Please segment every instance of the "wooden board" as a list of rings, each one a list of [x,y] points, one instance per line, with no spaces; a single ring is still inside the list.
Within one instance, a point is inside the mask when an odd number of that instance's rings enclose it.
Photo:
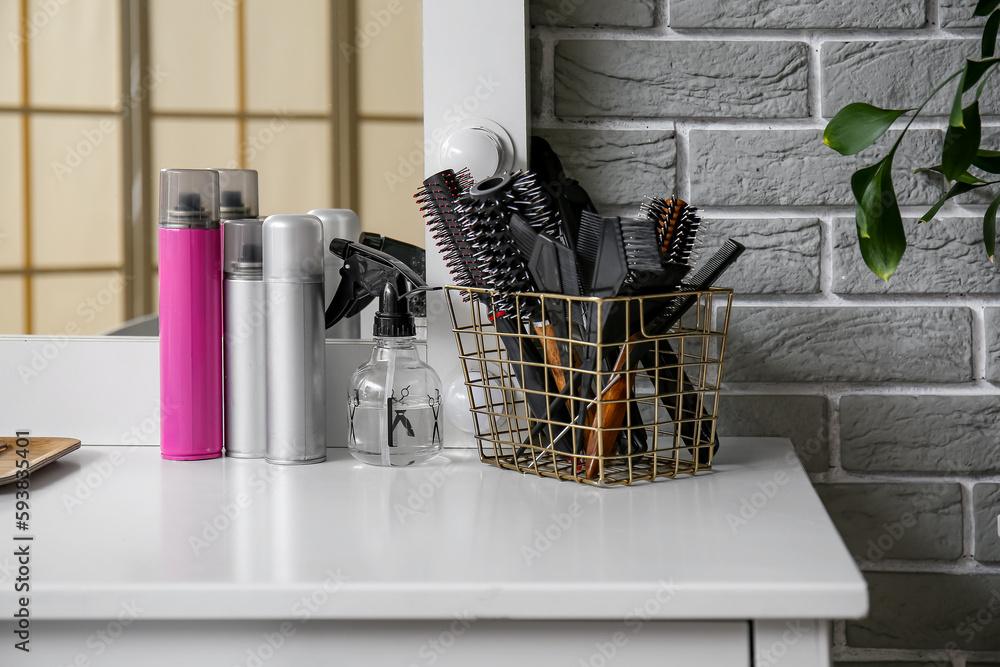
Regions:
[[[29,463],[28,469],[31,473],[73,451],[80,448],[81,444],[80,440],[69,438],[57,438],[29,437],[28,442],[28,450],[27,459]],[[16,481],[17,460],[21,458],[18,454],[17,437],[0,437],[0,486]]]

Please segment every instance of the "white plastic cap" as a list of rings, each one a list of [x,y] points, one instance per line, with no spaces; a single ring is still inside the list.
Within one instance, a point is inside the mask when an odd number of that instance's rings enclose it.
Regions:
[[[307,283],[324,282],[324,242],[322,221],[314,215],[270,215],[263,222],[263,277],[266,282]]]
[[[255,170],[241,169],[219,169],[220,195],[220,211],[222,219],[245,219],[258,217],[259,211],[258,174]]]
[[[160,173],[159,214],[159,227],[175,228],[218,229],[220,220],[219,181],[219,174],[216,170],[204,169],[162,169]]]

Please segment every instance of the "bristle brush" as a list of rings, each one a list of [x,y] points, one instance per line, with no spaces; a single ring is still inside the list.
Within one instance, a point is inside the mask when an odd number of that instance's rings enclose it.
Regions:
[[[437,245],[441,250],[443,258],[455,284],[462,286],[483,286],[483,275],[473,257],[473,250],[468,241],[455,208],[458,198],[467,191],[468,171],[464,170],[456,174],[453,170],[445,170],[427,178],[414,196]]]
[[[494,301],[498,313],[510,313],[531,324],[542,342],[544,357],[557,389],[562,390],[567,384],[554,326],[541,313],[541,299],[520,298],[515,300],[514,293],[535,292],[560,292],[563,288],[559,243],[550,237],[558,232],[558,218],[543,196],[533,173],[520,171],[509,175],[495,176],[475,184],[467,196],[460,199],[456,207],[475,252],[474,256],[482,268],[486,284],[495,292]],[[573,280],[574,271],[566,270],[566,279]]]
[[[697,214],[696,208],[673,196],[671,199],[651,198],[641,206],[641,211],[645,218],[656,225],[658,241],[663,261],[675,263],[690,263],[691,256],[696,244],[701,223],[701,219]]]
[[[518,381],[525,390],[524,397],[529,410],[537,420],[567,421],[569,417],[565,407],[549,411],[544,393],[548,388],[546,361],[534,344],[523,339],[525,321],[531,322],[539,318],[540,300],[513,296],[517,293],[538,291],[523,258],[517,249],[509,227],[511,216],[518,214],[535,230],[554,234],[558,229],[558,223],[541,194],[539,186],[529,172],[515,172],[514,174],[492,177],[466,188],[468,181],[456,177],[450,181],[452,198],[447,212],[455,217],[452,225],[437,225],[446,227],[445,240],[463,246],[457,250],[445,248],[452,253],[460,255],[475,286],[489,289],[492,296],[489,305],[493,322]],[[555,444],[561,449],[569,449],[561,440]]]
[[[607,407],[602,411],[598,411],[594,405],[587,412],[587,425],[598,429],[588,431],[586,452],[590,457],[586,463],[586,474],[589,480],[595,478],[599,472],[599,457],[612,453],[611,449],[623,420],[627,404],[624,399],[631,395],[636,373],[628,371],[635,368],[639,361],[653,346],[650,342],[639,342],[640,333],[650,337],[661,335],[670,329],[699,298],[696,294],[673,297],[646,322],[642,332],[636,332],[627,344],[623,345],[613,369],[613,374],[601,393],[600,399]],[[732,265],[746,248],[730,238],[692,277],[690,283],[684,286],[683,291],[692,292],[707,289]],[[688,412],[686,404],[683,412]]]
[[[427,178],[415,197],[446,261],[452,278],[460,287],[489,288],[481,268],[458,211],[460,198],[467,197],[467,176],[446,170]],[[490,317],[506,350],[511,369],[524,392],[524,399],[529,411],[535,419],[544,420],[549,413],[547,401],[543,393],[546,385],[543,359],[533,345],[520,345],[519,338],[523,333],[521,323],[514,318],[496,314],[495,305],[488,298],[479,299],[490,309]]]

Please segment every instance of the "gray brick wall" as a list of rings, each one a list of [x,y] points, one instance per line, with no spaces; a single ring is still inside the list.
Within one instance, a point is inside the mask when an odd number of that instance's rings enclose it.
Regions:
[[[833,635],[835,664],[865,666],[1000,665],[1000,294],[1000,274],[982,249],[982,211],[994,195],[983,189],[944,209],[940,218],[923,226],[915,221],[944,190],[938,177],[911,174],[914,166],[931,164],[941,143],[950,90],[929,106],[932,116],[912,130],[895,161],[895,179],[910,243],[901,268],[888,286],[866,270],[857,247],[849,182],[851,171],[881,155],[894,133],[858,156],[845,159],[821,144],[822,131],[830,117],[848,101],[865,101],[899,108],[918,104],[940,76],[977,51],[979,19],[970,17],[978,0],[621,0],[531,0],[532,115],[535,132],[550,139],[570,173],[586,186],[603,212],[633,214],[644,196],[677,194],[703,210],[705,255],[731,236],[749,249],[724,281],[737,292],[731,322],[718,427],[723,435],[790,437],[829,512],[870,583],[872,611],[865,620],[837,623]],[[1000,84],[983,96],[984,138],[1000,149]]]

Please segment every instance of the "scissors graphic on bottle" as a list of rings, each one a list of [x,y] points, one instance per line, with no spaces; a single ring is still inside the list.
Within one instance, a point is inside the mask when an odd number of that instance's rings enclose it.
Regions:
[[[388,446],[395,446],[393,439],[393,434],[397,426],[401,424],[404,428],[408,437],[415,437],[415,433],[409,419],[405,416],[406,410],[402,410],[394,408],[395,398],[395,390],[393,390],[391,395],[387,400],[387,413],[390,419],[395,415],[388,432]],[[403,404],[409,396],[409,386],[401,389],[398,403]]]

